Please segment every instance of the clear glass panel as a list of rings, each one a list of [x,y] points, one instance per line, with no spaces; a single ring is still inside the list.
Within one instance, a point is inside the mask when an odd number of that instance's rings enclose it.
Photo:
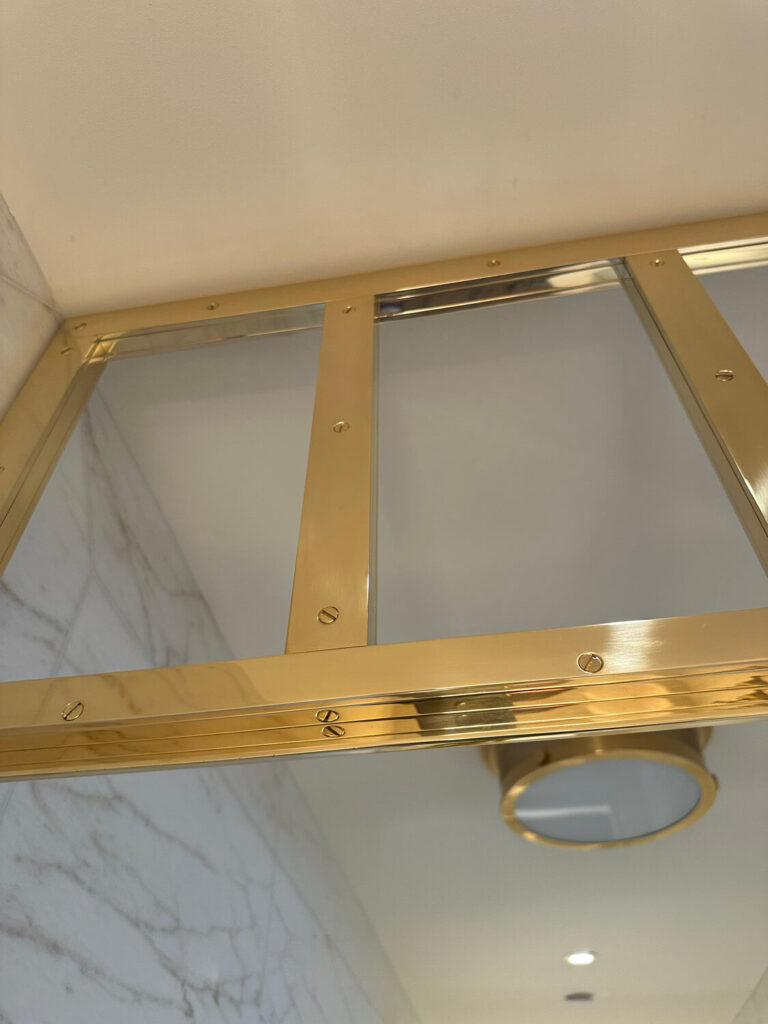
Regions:
[[[695,809],[701,798],[700,785],[690,772],[671,764],[637,758],[607,758],[582,764],[565,766],[530,783],[515,803],[515,813],[521,823],[535,833],[563,842],[590,843],[627,840],[660,831],[680,821]]]
[[[311,426],[321,330],[315,327],[300,332],[271,334],[249,340],[110,362],[73,434],[0,583],[0,679],[13,679],[139,668],[283,653],[285,642]]]
[[[768,265],[698,275],[699,281],[705,288],[765,379],[768,380]]]
[[[383,642],[701,613],[767,604],[768,584],[763,571],[654,350],[622,289],[612,289],[396,321],[380,325],[378,640]]]

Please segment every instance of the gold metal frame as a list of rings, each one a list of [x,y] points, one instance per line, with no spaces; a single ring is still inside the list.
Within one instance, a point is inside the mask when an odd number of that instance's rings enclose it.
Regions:
[[[372,328],[376,320],[624,283],[639,312],[764,565],[768,566],[768,387],[693,275],[699,271],[768,262],[768,213],[519,249],[418,266],[71,318],[65,322],[0,425],[0,565],[4,568],[70,432],[108,360],[319,325],[324,305],[322,348],[286,655],[274,657],[99,675],[0,683],[0,778],[136,769],[316,751],[416,746],[708,724],[768,715],[768,608],[701,616],[379,646],[371,643],[375,469],[375,356]],[[340,518],[329,526],[329,501]]]

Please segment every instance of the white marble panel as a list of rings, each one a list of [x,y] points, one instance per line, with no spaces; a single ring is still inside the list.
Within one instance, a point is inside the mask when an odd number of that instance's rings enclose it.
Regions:
[[[19,227],[2,196],[0,196],[0,277],[4,277],[20,286],[47,305],[53,307],[54,301],[48,284]]]
[[[177,1020],[241,1022],[258,1020],[273,862],[260,836],[211,769],[20,784],[6,812],[0,834],[0,861],[9,868],[1,877],[3,912],[0,922],[0,1019],[15,1024],[59,1024],[63,1021],[169,1024]]]
[[[52,674],[83,593],[89,570],[88,511],[84,448],[84,430],[81,423],[74,431],[0,582],[0,680],[41,677]]]
[[[279,786],[281,794],[279,805],[280,824],[276,857],[281,869],[294,887],[309,911],[327,933],[333,936],[339,953],[354,976],[387,1022],[410,1022],[416,1019],[414,1011],[395,974],[356,893],[352,889],[331,850],[320,823],[315,816],[286,763],[280,766]],[[354,771],[355,758],[362,755],[345,755],[350,771]]]
[[[4,414],[34,367],[41,354],[59,326],[59,319],[51,309],[29,294],[3,278],[0,278],[0,417]]]
[[[335,938],[307,908],[290,880],[278,865],[274,879],[263,997],[263,1024],[380,1024],[384,1019],[376,1012],[365,994],[355,980],[336,945]],[[401,1024],[395,1018],[387,1018],[387,1024]]]

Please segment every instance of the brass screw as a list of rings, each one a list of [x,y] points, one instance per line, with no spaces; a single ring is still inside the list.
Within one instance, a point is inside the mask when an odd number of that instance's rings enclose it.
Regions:
[[[715,373],[715,377],[718,381],[725,382],[729,382],[733,380],[735,375],[732,370],[721,370]]]
[[[578,666],[584,672],[593,674],[598,672],[603,668],[604,664],[603,658],[600,655],[593,652],[584,652],[578,658]]]
[[[355,307],[351,305],[348,305],[343,308],[342,313],[344,314],[348,314],[354,311]]]
[[[67,345],[60,350],[61,354],[66,354],[72,351],[72,347]]]
[[[350,424],[346,421],[341,420],[334,423],[332,428],[334,432],[339,433],[345,432],[350,429]]]
[[[487,263],[487,267],[497,267],[501,265],[501,261],[497,258],[491,258]]]
[[[656,258],[651,261],[650,265],[656,267],[662,266],[665,264],[665,260],[661,258]]]
[[[217,310],[215,309],[219,308],[219,303],[216,302],[207,304],[206,309],[210,311]]]
[[[337,738],[345,736],[345,729],[339,725],[327,725],[322,730],[323,737],[332,738]]]
[[[317,712],[315,716],[318,721],[324,723],[329,723],[338,721],[340,717],[339,713],[335,710],[331,709],[322,709]]]
[[[82,714],[84,710],[84,704],[80,700],[70,702],[62,709],[61,716],[64,721],[72,721],[78,719]]]
[[[326,606],[321,608],[317,616],[319,622],[323,624],[333,624],[338,619],[340,614],[339,609],[335,606]]]

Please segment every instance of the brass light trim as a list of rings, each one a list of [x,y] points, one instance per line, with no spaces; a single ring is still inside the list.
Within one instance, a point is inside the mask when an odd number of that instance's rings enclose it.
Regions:
[[[503,744],[483,749],[484,760],[499,778],[502,792],[500,812],[507,825],[529,841],[563,848],[587,850],[606,849],[637,844],[661,838],[687,827],[702,817],[713,805],[718,789],[718,779],[707,769],[702,753],[711,733],[711,728],[634,734],[573,737],[569,739],[537,743],[532,751],[531,745]],[[517,812],[517,805],[523,793],[535,782],[559,771],[593,762],[619,759],[634,759],[664,763],[683,770],[692,776],[698,784],[700,796],[696,805],[679,819],[660,829],[629,838],[591,842],[558,839],[532,829],[521,821]]]

